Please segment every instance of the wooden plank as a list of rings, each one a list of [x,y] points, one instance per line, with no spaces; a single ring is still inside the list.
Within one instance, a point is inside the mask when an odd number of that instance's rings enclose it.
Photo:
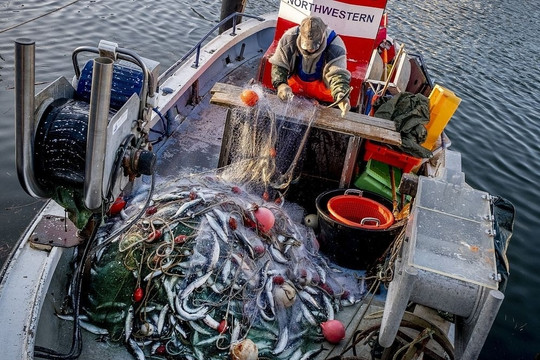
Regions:
[[[329,109],[320,105],[317,118],[314,120],[313,126],[320,129],[337,132],[393,145],[401,145],[401,135],[396,131],[393,121],[376,118],[361,114],[350,112],[343,118],[340,115],[340,110],[336,108]],[[211,91],[212,94],[211,103],[229,107],[243,107],[247,106],[240,100],[240,94],[243,88],[233,85],[222,83],[216,83]],[[265,99],[269,102],[269,106],[273,109],[278,116],[285,116],[285,107],[283,103],[276,95],[269,93],[265,93]],[[308,119],[295,118],[294,121],[307,123]]]
[[[340,188],[349,188],[352,178],[357,162],[357,156],[359,152],[360,147],[362,143],[362,139],[358,137],[350,137],[346,155],[343,168],[342,175],[340,181]]]
[[[340,320],[344,325],[346,329],[346,333],[345,337],[340,343],[333,345],[326,342],[324,343],[324,347],[329,350],[320,354],[316,359],[321,360],[331,359],[341,355],[345,358],[354,356],[354,354],[352,349],[345,351],[349,346],[353,344],[355,332],[365,330],[375,325],[379,325],[380,319],[371,319],[369,315],[375,312],[383,310],[383,305],[379,300],[375,300],[374,302],[368,305],[363,303],[356,304],[352,306],[343,308],[340,312],[336,313],[336,319]],[[370,353],[368,352],[366,347],[356,347],[357,355],[361,358],[371,358]]]
[[[231,110],[229,109],[227,110],[226,121],[222,141],[222,145],[220,151],[220,155],[218,163],[218,168],[224,167],[224,166],[228,165],[228,162],[230,154],[230,150],[232,143],[232,139],[230,126],[231,116]]]

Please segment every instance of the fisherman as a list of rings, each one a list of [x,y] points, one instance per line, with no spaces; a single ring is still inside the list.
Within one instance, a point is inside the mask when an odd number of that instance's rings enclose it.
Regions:
[[[325,24],[320,17],[310,16],[303,19],[299,26],[287,30],[280,39],[275,52],[269,61],[272,65],[271,77],[273,86],[277,90],[277,94],[280,99],[285,101],[297,94],[316,99],[323,102],[332,103],[339,101],[338,105],[341,110],[341,116],[344,117],[351,107],[349,99],[351,74],[347,69],[345,44],[339,36]]]

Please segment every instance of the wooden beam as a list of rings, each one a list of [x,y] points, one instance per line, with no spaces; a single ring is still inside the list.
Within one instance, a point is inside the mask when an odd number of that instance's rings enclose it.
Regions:
[[[395,130],[395,126],[392,121],[373,117],[353,112],[349,112],[343,119],[340,115],[340,110],[336,108],[327,108],[323,106],[319,106],[317,117],[314,121],[313,126],[320,129],[342,133],[392,145],[401,145],[401,135]],[[212,94],[211,103],[228,107],[247,107],[240,99],[240,95],[244,88],[233,85],[222,83],[216,83],[211,91]],[[286,106],[275,94],[269,93],[265,93],[265,101],[268,101],[270,109],[273,109],[276,115],[290,118],[291,115],[285,113]],[[296,118],[290,119],[300,123],[304,122],[307,123],[310,119]]]
[[[362,143],[362,139],[358,137],[350,137],[343,168],[341,177],[340,182],[340,188],[348,188],[350,187],[353,175],[357,162],[357,156],[359,152],[360,147]]]

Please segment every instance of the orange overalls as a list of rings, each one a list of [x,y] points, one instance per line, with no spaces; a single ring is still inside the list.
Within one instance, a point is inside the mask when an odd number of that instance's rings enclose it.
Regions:
[[[322,72],[324,65],[325,55],[324,51],[317,63],[315,71],[313,74],[306,74],[302,69],[302,56],[299,54],[296,62],[296,71],[288,80],[288,85],[290,86],[293,93],[306,97],[316,99],[320,101],[330,103],[334,101],[331,91],[327,88],[322,80]],[[328,47],[337,35],[333,30],[328,37],[326,46]]]

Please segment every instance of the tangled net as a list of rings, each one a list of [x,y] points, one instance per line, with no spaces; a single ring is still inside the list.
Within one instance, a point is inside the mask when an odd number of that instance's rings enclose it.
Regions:
[[[228,166],[222,169],[221,174],[223,178],[230,182],[243,184],[250,192],[263,194],[264,199],[281,199],[289,186],[299,175],[303,162],[308,137],[319,107],[309,100],[295,97],[283,104],[284,109],[279,110],[279,117],[263,95],[261,95],[258,106],[252,107],[232,108],[228,126],[230,136],[227,148]],[[257,86],[253,87],[262,94],[262,89]]]
[[[125,342],[136,357],[153,356],[159,358],[223,359],[239,351],[254,351],[260,358],[283,359],[310,358],[322,350],[321,322],[333,319],[336,311],[361,299],[364,292],[363,284],[355,275],[332,266],[318,252],[318,244],[312,229],[301,224],[304,210],[294,204],[285,203],[280,195],[272,202],[263,193],[285,189],[293,178],[295,166],[302,157],[296,153],[281,172],[278,156],[272,151],[278,142],[279,126],[269,110],[258,109],[256,115],[252,111],[239,111],[232,117],[236,127],[243,128],[240,139],[253,139],[239,145],[232,165],[216,172],[185,177],[161,183],[154,193],[151,204],[137,223],[95,255],[87,284],[84,308],[89,322],[106,332],[111,340]],[[122,224],[117,218],[110,218],[97,235],[103,240]],[[141,211],[139,197],[133,197],[125,211],[129,215]]]

